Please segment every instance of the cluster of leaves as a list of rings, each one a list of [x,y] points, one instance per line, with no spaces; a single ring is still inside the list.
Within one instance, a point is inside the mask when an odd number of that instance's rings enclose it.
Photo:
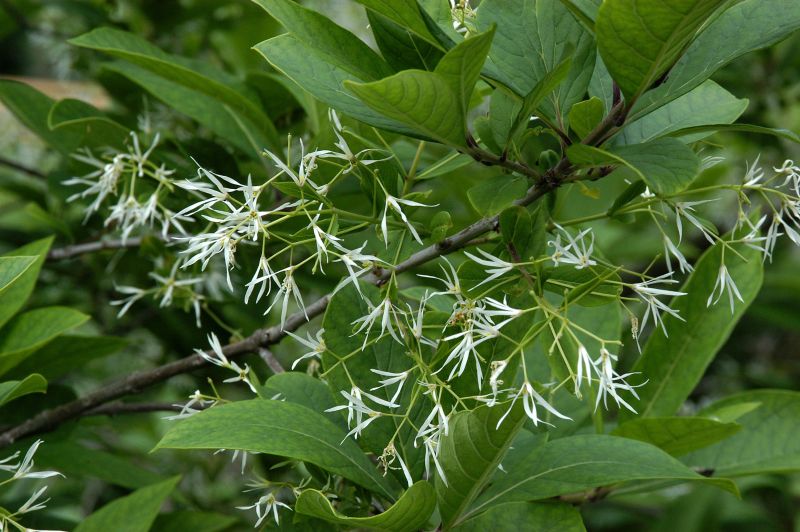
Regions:
[[[242,60],[235,76],[210,59],[191,59],[165,51],[133,32],[103,26],[69,40],[74,49],[111,56],[96,75],[119,102],[109,111],[72,98],[55,101],[22,82],[0,80],[0,98],[17,119],[63,157],[47,176],[46,208],[32,203],[25,214],[67,241],[90,240],[50,251],[51,238],[28,244],[0,258],[0,439],[12,458],[0,463],[15,491],[0,495],[2,527],[29,525],[40,492],[24,492],[13,451],[32,449],[40,463],[69,476],[94,476],[134,492],[107,503],[82,521],[78,530],[106,530],[123,521],[135,530],[233,527],[234,518],[197,510],[231,510],[184,479],[175,502],[182,510],[157,515],[181,479],[134,471],[120,457],[76,442],[81,437],[106,444],[125,430],[96,420],[107,413],[146,411],[146,404],[112,402],[183,372],[201,368],[240,387],[197,389],[169,420],[147,425],[129,448],[231,450],[253,482],[239,510],[253,511],[257,526],[320,529],[583,529],[588,503],[607,498],[637,503],[647,496],[675,502],[673,486],[740,494],[743,478],[798,470],[800,396],[790,391],[758,390],[696,402],[690,396],[756,296],[780,238],[800,246],[800,169],[788,160],[766,170],[755,160],[731,182],[708,181],[720,158],[708,153],[708,137],[718,132],[757,133],[800,144],[794,132],[736,122],[748,106],[710,78],[719,69],[748,52],[773,46],[800,28],[800,7],[792,0],[603,0],[483,0],[479,3],[438,0],[357,0],[371,34],[358,36],[319,11],[288,0],[259,0],[277,34],[252,47],[268,62],[265,72]],[[91,334],[145,322],[161,346],[198,348],[198,330],[208,330],[211,349],[80,392],[48,383],[124,347],[119,339]],[[102,293],[67,297],[98,316],[80,335],[66,333],[90,319],[78,310],[52,306],[23,311],[46,257],[93,271]],[[71,519],[39,513],[49,526],[69,526]],[[324,313],[316,334],[294,335]],[[649,239],[637,255],[624,243]],[[226,482],[236,492],[245,482],[236,477]],[[145,106],[125,95],[147,93]],[[204,454],[196,468],[217,460]],[[107,297],[112,281],[121,298]]]

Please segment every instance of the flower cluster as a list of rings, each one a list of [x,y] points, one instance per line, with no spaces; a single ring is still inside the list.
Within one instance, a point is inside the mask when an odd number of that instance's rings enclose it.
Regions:
[[[62,475],[55,471],[34,471],[34,455],[43,441],[37,439],[29,448],[21,460],[19,458],[21,453],[18,451],[0,461],[0,471],[11,474],[11,476],[4,479],[0,478],[0,487],[25,479],[43,479]],[[19,519],[26,514],[45,508],[49,499],[41,500],[48,486],[42,486],[33,493],[17,510],[13,512],[0,508],[0,530],[7,530],[12,526],[20,530],[28,530],[19,523]]]

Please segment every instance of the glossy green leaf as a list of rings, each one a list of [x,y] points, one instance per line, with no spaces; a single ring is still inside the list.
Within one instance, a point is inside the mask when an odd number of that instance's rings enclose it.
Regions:
[[[742,426],[735,423],[725,423],[703,417],[656,417],[636,419],[621,424],[614,429],[611,434],[617,436],[638,440],[657,446],[672,456],[680,456],[723,440],[738,432]]]
[[[446,144],[457,146],[464,146],[466,142],[464,119],[458,99],[449,82],[438,74],[416,70],[407,70],[376,82],[364,83],[344,82],[345,87],[371,108],[391,119],[405,124],[422,135]]]
[[[174,477],[168,480],[139,489],[131,494],[114,500],[87,517],[75,528],[75,532],[106,532],[110,530],[117,532],[145,532],[149,531],[161,507],[171,492],[175,489],[180,477]]]
[[[152,95],[180,113],[184,114],[204,125],[223,139],[245,152],[260,155],[264,147],[269,145],[270,141],[250,120],[242,116],[231,107],[213,97],[156,74],[136,64],[120,62],[103,65],[104,69],[120,74],[140,86]]]
[[[683,139],[686,137],[693,138],[699,135],[705,135],[710,133],[724,131],[750,133],[772,136],[785,139],[800,145],[800,136],[793,131],[777,128],[772,128],[748,124],[709,124],[707,125],[687,127],[676,131],[670,134]]]
[[[469,510],[469,517],[489,509],[496,504],[503,503],[541,500],[564,494],[575,493],[592,488],[639,480],[695,481],[708,483],[736,493],[736,486],[731,481],[705,478],[654,446],[634,440],[604,435],[580,435],[554,440],[533,450],[523,464],[513,471],[496,474],[491,485]]]
[[[444,472],[446,480],[437,475],[436,487],[439,509],[445,529],[455,526],[464,520],[464,512],[475,499],[497,469],[512,442],[526,419],[521,402],[517,402],[498,428],[498,422],[507,411],[507,407],[492,408],[481,406],[472,411],[461,411],[450,418],[449,432],[441,437],[439,445],[439,461]]]
[[[39,374],[32,374],[20,381],[12,381],[0,382],[0,406],[10,402],[17,398],[34,393],[46,393],[47,387],[47,381]]]
[[[522,260],[527,261],[540,256],[546,251],[546,240],[547,216],[546,209],[542,207],[536,208],[532,214],[525,208],[518,206],[514,206],[506,209],[501,213],[499,218],[500,230],[503,241],[507,244],[512,244]]]
[[[442,51],[436,46],[420,38],[408,29],[396,23],[389,18],[375,11],[367,10],[367,15],[374,38],[382,55],[388,64],[396,70],[417,69],[432,71],[443,55]]]
[[[240,81],[224,72],[215,69],[206,62],[193,61],[167,53],[136,35],[112,28],[99,28],[68,41],[75,45],[103,52],[126,60],[148,70],[157,75],[205,94],[229,106],[243,117],[247,117],[270,142],[268,147],[275,149],[281,148],[283,143],[279,138],[273,124],[256,102],[256,97]]]
[[[382,129],[410,135],[416,134],[414,129],[397,120],[388,118],[380,113],[373,110],[350,93],[344,86],[344,81],[372,81],[379,78],[360,79],[352,72],[356,70],[353,65],[343,62],[343,56],[331,61],[327,51],[313,48],[291,34],[284,34],[259,43],[254,47],[270,64],[320,101],[353,118]]]
[[[488,530],[495,532],[518,532],[523,524],[526,530],[530,530],[538,532],[586,532],[580,512],[576,507],[563,503],[541,503],[513,502],[499,504],[460,525],[457,530],[461,532],[484,532]]]
[[[121,148],[129,138],[129,129],[108,117],[101,111],[81,100],[71,99],[65,99],[57,102],[51,107],[48,117],[48,126],[54,133],[74,139],[75,145],[79,147],[114,147]]]
[[[117,352],[127,345],[127,341],[122,338],[106,336],[82,336],[65,334],[56,338],[30,355],[8,373],[8,377],[17,378],[33,372],[40,373],[49,380],[55,380],[70,372],[81,371],[85,365],[93,360],[110,355]]]
[[[546,97],[556,90],[559,85],[564,81],[569,73],[573,58],[569,56],[564,59],[551,71],[545,74],[542,78],[523,99],[520,109],[512,124],[510,132],[510,138],[516,137],[523,129],[527,127],[532,115],[537,114],[537,108]]]
[[[69,153],[78,147],[74,138],[57,132],[51,131],[48,125],[48,118],[50,110],[55,101],[39,91],[28,85],[17,81],[2,79],[0,83],[0,100],[24,126],[43,140],[46,144],[63,153]]]
[[[787,390],[753,390],[725,398],[701,410],[698,415],[715,417],[743,405],[747,411],[735,420],[743,427],[740,432],[716,444],[694,452],[681,459],[688,465],[712,469],[717,476],[738,476],[768,473],[797,472],[800,468],[800,393]],[[753,404],[758,404],[758,408],[752,409]]]
[[[507,175],[502,175],[490,178],[468,190],[467,195],[471,205],[482,217],[496,214],[508,207],[515,201],[524,196],[528,188],[527,181],[522,177]]]
[[[163,481],[164,477],[138,465],[130,458],[125,458],[98,449],[90,448],[69,440],[59,441],[48,440],[36,453],[36,462],[39,467],[56,470],[70,478],[96,478],[113,485],[131,489],[136,489]]]
[[[331,523],[344,526],[353,529],[366,529],[393,532],[408,532],[423,528],[436,507],[435,493],[433,487],[426,481],[419,481],[412,486],[390,507],[380,514],[367,517],[350,517],[337,512],[324,494],[316,490],[304,490],[298,498],[294,509],[296,513],[315,517]]]
[[[668,134],[676,135],[683,130],[690,130],[680,134],[682,138],[696,127],[706,128],[710,125],[730,124],[740,117],[748,105],[748,99],[738,99],[714,82],[709,80],[688,93],[634,122],[627,124],[619,135],[615,138],[615,142],[622,144],[636,144],[649,141]],[[710,129],[694,130],[693,134],[681,139],[685,142],[694,142],[716,130]]]
[[[257,399],[227,404],[198,413],[174,425],[159,442],[156,448],[193,449],[227,449],[260,452],[308,462],[391,497],[391,492],[385,480],[378,473],[376,468],[352,440],[345,437],[346,433],[322,415],[304,406],[282,401]]]
[[[422,39],[444,50],[443,43],[447,43],[448,39],[443,37],[443,33],[434,27],[430,18],[425,11],[421,8],[416,0],[356,0],[369,9],[381,14]]]
[[[569,124],[573,131],[577,134],[579,138],[585,138],[602,120],[605,114],[603,102],[598,97],[591,97],[590,99],[578,103],[573,106],[569,114]]]
[[[682,191],[694,180],[700,169],[700,160],[688,146],[673,138],[661,138],[646,143],[614,147],[604,150],[580,144],[574,144],[567,149],[567,157],[575,164],[589,166],[620,166],[637,178],[642,180],[657,194],[669,195]]]
[[[697,32],[709,18],[727,0],[664,0],[657,2],[646,0],[606,0],[600,7],[595,25],[599,51],[610,73],[621,89],[628,102],[633,102],[666,72],[677,60],[695,36]]]
[[[0,327],[4,324],[25,305],[35,285],[42,266],[53,241],[53,237],[47,237],[30,243],[4,254],[2,257],[25,257],[32,256],[36,257],[35,261],[10,285],[0,291]]]
[[[336,402],[329,386],[322,381],[307,374],[293,371],[289,371],[282,373],[276,374],[269,378],[264,385],[264,396],[271,398],[279,393],[278,399],[284,400],[304,406],[321,413],[333,422],[342,426],[346,426],[340,414],[335,412],[325,412],[330,408],[336,406]]]
[[[733,249],[745,258],[746,262],[729,250],[724,256],[726,266],[741,294],[743,302],[737,301],[732,313],[726,296],[719,303],[709,306],[706,301],[714,289],[720,269],[724,246],[716,244],[697,261],[694,271],[680,290],[688,295],[675,298],[669,305],[678,312],[682,320],[669,316],[664,316],[664,324],[669,333],[669,338],[660,331],[654,330],[633,370],[641,372],[650,382],[639,389],[640,400],[637,409],[642,417],[667,416],[674,414],[692,391],[748,306],[759,292],[763,276],[763,266],[759,252],[740,244],[733,244]],[[623,419],[630,419],[630,414],[621,413]]]
[[[745,0],[732,6],[709,24],[687,49],[681,58],[670,71],[665,83],[642,97],[637,103],[629,116],[629,120],[634,120],[675,99],[695,88],[725,65],[746,53],[775,44],[800,28],[800,4],[794,0]]]
[[[37,260],[37,256],[5,256],[0,258],[0,296],[10,289]]]
[[[565,80],[557,88],[554,94],[541,104],[541,111],[550,118],[566,115],[573,104],[582,100],[588,86],[596,56],[594,40],[564,4],[559,0],[485,0],[481,3],[476,23],[479,30],[485,30],[495,23],[498,29],[487,63],[487,76],[490,72],[520,97],[524,97],[568,56],[572,57],[571,66]]]
[[[81,312],[65,307],[46,307],[25,312],[14,317],[0,330],[0,375],[4,374],[14,367],[36,350],[45,345],[59,335],[85,322],[89,317]]]
[[[435,73],[443,78],[456,96],[461,110],[461,116],[466,118],[472,92],[479,78],[485,60],[490,48],[495,31],[494,26],[487,31],[474,35],[458,44],[444,55],[435,68]]]

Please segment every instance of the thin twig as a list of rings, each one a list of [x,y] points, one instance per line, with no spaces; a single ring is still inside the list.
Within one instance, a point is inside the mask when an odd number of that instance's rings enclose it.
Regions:
[[[12,169],[29,175],[41,179],[46,179],[47,175],[37,169],[31,168],[16,162],[9,159],[4,158],[0,157],[0,165],[5,166]]]
[[[267,365],[273,372],[275,374],[283,373],[285,370],[281,364],[270,350],[263,347],[258,350],[258,354]]]
[[[66,246],[60,248],[52,249],[47,256],[47,260],[62,260],[85,254],[108,250],[126,249],[140,247],[145,237],[132,237],[124,240],[120,239],[101,240]],[[168,235],[165,239],[155,234],[150,237],[155,238],[168,242],[174,238]]]
[[[82,413],[80,417],[97,416],[113,416],[123,414],[150,413],[155,412],[180,412],[183,406],[167,403],[109,403],[93,408]],[[201,409],[198,404],[194,409]]]

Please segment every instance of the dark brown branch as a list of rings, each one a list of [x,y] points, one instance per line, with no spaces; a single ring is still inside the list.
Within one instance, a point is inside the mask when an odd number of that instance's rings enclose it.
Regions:
[[[183,406],[166,403],[109,403],[93,408],[82,413],[80,417],[97,416],[114,416],[124,414],[151,413],[156,412],[180,412]],[[201,409],[198,404],[197,409]]]

